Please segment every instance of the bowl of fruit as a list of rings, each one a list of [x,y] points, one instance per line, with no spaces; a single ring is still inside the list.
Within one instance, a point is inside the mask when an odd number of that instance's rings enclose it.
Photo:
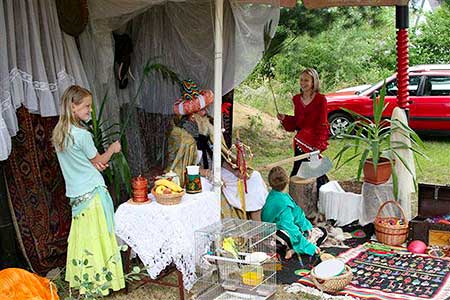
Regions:
[[[154,182],[154,186],[151,192],[154,196],[156,200],[159,204],[166,205],[175,205],[180,203],[182,197],[186,192],[176,183],[166,179],[160,179]]]

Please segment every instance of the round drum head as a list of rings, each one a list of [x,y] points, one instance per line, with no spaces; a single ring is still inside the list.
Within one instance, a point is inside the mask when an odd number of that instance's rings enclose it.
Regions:
[[[327,279],[340,275],[345,269],[345,265],[343,261],[339,259],[332,259],[319,263],[314,269],[315,276],[321,279]]]

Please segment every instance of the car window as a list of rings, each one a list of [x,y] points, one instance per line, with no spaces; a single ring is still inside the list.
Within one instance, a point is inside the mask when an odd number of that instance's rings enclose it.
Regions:
[[[424,95],[437,96],[446,96],[450,95],[450,77],[446,76],[433,76],[431,77],[427,77],[424,88]]]
[[[418,87],[420,82],[420,76],[413,76],[409,78],[409,80],[408,91],[410,96],[416,96],[417,94]],[[386,94],[389,96],[397,96],[398,90],[397,84],[397,80],[395,79],[390,82],[386,84]]]

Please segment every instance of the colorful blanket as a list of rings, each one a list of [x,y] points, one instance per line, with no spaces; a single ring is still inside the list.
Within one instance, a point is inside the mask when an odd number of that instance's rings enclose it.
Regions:
[[[450,299],[450,259],[434,258],[427,255],[412,255],[414,254],[397,253],[392,256],[379,256],[367,251],[368,249],[365,245],[361,245],[344,253],[339,256],[352,268],[353,274],[353,280],[344,290],[338,293],[338,295],[349,295],[361,299],[392,300],[416,300],[420,299],[441,300]],[[315,286],[308,275],[297,282],[306,286]]]

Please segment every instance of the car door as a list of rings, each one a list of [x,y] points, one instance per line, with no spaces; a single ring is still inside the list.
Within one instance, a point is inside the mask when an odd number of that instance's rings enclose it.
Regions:
[[[414,129],[420,131],[432,133],[441,133],[450,134],[450,75],[432,75],[424,77],[424,83],[419,96],[409,100],[413,101],[410,106],[410,126]]]
[[[388,106],[385,111],[383,116],[387,118],[391,117],[393,109],[398,106],[397,99],[398,89],[397,84],[397,80],[393,79],[392,81],[386,83],[386,92],[385,103],[388,103]],[[408,88],[409,96],[410,101],[414,102],[418,96],[419,86],[423,76],[417,75],[410,75],[409,80]]]

